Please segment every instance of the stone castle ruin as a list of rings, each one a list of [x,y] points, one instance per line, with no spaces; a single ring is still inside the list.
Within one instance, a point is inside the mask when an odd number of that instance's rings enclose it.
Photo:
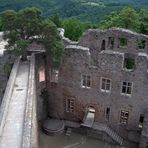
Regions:
[[[22,136],[26,137],[23,144],[28,144],[28,140],[38,142],[36,110],[38,111],[38,119],[40,124],[48,115],[51,126],[51,128],[47,121],[47,129],[53,128],[52,132],[63,132],[64,128],[68,129],[72,127],[82,133],[87,132],[88,135],[108,141],[123,148],[148,148],[148,36],[146,35],[135,33],[126,29],[116,28],[112,28],[104,31],[93,29],[89,30],[84,33],[78,42],[71,41],[63,36],[63,32],[61,35],[63,39],[65,47],[63,59],[59,69],[52,69],[47,60],[44,48],[34,43],[27,52],[34,53],[26,63],[28,71],[26,75],[28,76],[27,80],[28,82],[25,87],[27,96],[22,105],[27,106],[23,109],[19,108],[22,112],[21,121],[27,121],[21,124],[23,129]],[[6,52],[0,58],[0,83],[3,84],[0,88],[0,100],[1,100],[8,80],[4,68],[7,64],[11,65],[16,58]],[[24,91],[20,91],[13,81],[12,88],[9,92],[10,97],[6,94],[3,102],[6,112],[0,116],[3,122],[4,123],[8,121],[5,115],[8,108],[11,115],[11,108],[8,107],[14,104],[8,104],[11,99],[11,93],[17,88],[17,92],[20,93]],[[23,64],[20,62],[17,69],[21,72]],[[3,126],[1,126],[0,131],[3,135]],[[20,75],[18,75],[13,78],[18,79]],[[54,130],[54,126],[56,126],[57,130]],[[20,141],[16,140],[16,142],[21,143]],[[35,147],[39,147],[37,143]],[[18,70],[15,70],[16,75]],[[48,89],[49,94],[46,93]],[[70,131],[67,130],[68,135]],[[15,132],[12,133],[16,136]],[[61,126],[61,129],[57,129]],[[10,78],[12,77],[10,73]]]
[[[49,103],[49,116],[55,118],[73,121],[79,123],[83,126],[90,128],[94,128],[94,125],[100,124],[109,128],[113,132],[104,131],[122,146],[124,140],[134,144],[135,148],[138,144],[140,148],[144,148],[148,147],[148,36],[130,31],[125,29],[116,28],[112,28],[104,31],[91,29],[84,33],[79,42],[70,42],[64,38],[66,45],[63,60],[58,73],[58,80],[52,81],[49,90],[50,94]],[[123,139],[122,143],[117,137],[118,134]],[[113,133],[117,133],[116,137]]]

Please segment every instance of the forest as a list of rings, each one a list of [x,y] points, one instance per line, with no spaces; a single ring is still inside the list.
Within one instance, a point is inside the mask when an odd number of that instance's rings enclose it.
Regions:
[[[104,17],[104,16],[108,15],[113,11],[118,11],[122,9],[122,8],[126,6],[130,6],[138,10],[138,9],[143,8],[147,8],[148,6],[148,1],[146,0],[12,0],[0,0],[0,12],[1,12],[8,9],[12,9],[17,11],[23,8],[27,7],[31,7],[33,6],[38,8],[42,10],[43,14],[44,17],[55,15],[55,14],[59,15],[63,19],[71,17],[76,18],[82,21],[94,23],[97,23],[101,21]]]
[[[102,29],[107,29],[113,27],[119,27],[132,30],[133,31],[141,33],[148,35],[148,9],[145,4],[145,7],[133,8],[135,7],[127,6],[123,7],[119,10],[110,11],[108,15],[103,16],[103,17],[100,21],[98,18],[96,22],[92,21],[85,20],[84,22],[82,18],[73,17],[73,15],[68,12],[66,17],[62,17],[59,13],[54,13],[50,15],[45,15],[43,10],[36,7],[28,7],[16,10],[16,7],[1,11],[0,16],[0,31],[3,31],[5,35],[4,38],[8,40],[8,44],[7,49],[14,50],[16,53],[24,55],[24,59],[26,59],[26,49],[33,41],[41,43],[48,49],[48,53],[53,56],[52,57],[53,62],[56,66],[60,63],[62,55],[63,48],[63,44],[57,32],[57,28],[65,28],[65,36],[74,41],[78,41],[79,39],[86,30],[91,28]],[[80,1],[87,6],[90,5],[95,5],[98,0],[94,0],[93,4],[86,0]],[[106,5],[105,1],[99,1],[102,8]],[[69,9],[67,3],[65,4],[66,0],[62,3],[63,7],[67,6],[67,12]],[[90,13],[83,13],[88,15]],[[95,15],[95,10],[93,15]]]
[[[4,11],[9,10],[13,10],[17,12],[27,7],[35,7],[41,10],[41,16],[45,19],[49,19],[55,23],[57,27],[63,27],[65,30],[65,36],[73,40],[77,41],[80,37],[84,31],[90,28],[95,28],[106,29],[112,27],[120,27],[132,30],[141,33],[148,34],[148,1],[146,0],[90,0],[76,0],[21,0],[12,0],[14,1],[9,0],[5,1],[6,0],[0,0],[1,1],[0,6],[0,11],[2,15]],[[0,28],[2,31],[3,25],[0,19]]]

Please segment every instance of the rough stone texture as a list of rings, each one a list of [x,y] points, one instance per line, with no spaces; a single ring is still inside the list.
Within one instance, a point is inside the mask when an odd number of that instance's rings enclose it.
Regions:
[[[0,132],[1,134],[5,123],[7,112],[4,110],[8,110],[9,104],[13,89],[17,73],[19,65],[19,60],[16,60],[16,61],[13,66],[10,76],[9,80],[7,84],[6,90],[1,104],[0,111]]]
[[[9,76],[9,74],[8,76],[4,68],[6,64],[7,65],[13,65],[14,62],[16,58],[15,57],[15,56],[10,53],[6,52],[3,52],[5,53],[1,56],[0,57],[0,105],[2,101],[2,100],[5,90]]]
[[[77,45],[79,43],[75,41],[72,41],[69,39],[63,36],[62,39],[66,48],[67,45]]]
[[[49,106],[50,116],[63,119],[75,121],[82,122],[85,112],[86,107],[90,106],[94,107],[96,111],[95,116],[95,121],[103,123],[107,123],[113,129],[123,138],[137,144],[139,142],[141,130],[138,126],[140,114],[144,114],[144,113],[148,106],[148,63],[148,36],[140,34],[135,33],[128,30],[116,28],[113,28],[108,30],[103,31],[95,30],[89,30],[85,33],[83,35],[77,45],[67,46],[65,50],[63,61],[59,70],[59,82],[55,85],[49,89],[50,93]],[[124,56],[129,52],[135,59],[135,66],[133,70],[128,70],[123,67]],[[122,95],[121,92],[122,81],[126,81],[133,82],[132,96]],[[100,89],[100,82],[101,77],[103,77],[111,79],[111,93],[102,92]],[[81,74],[87,74],[91,75],[91,89],[81,87]],[[65,112],[65,99],[72,97],[74,100],[74,113]],[[125,110],[129,111],[128,125],[122,125],[120,122],[120,118],[121,110]],[[127,47],[119,47],[119,38],[127,38]],[[105,115],[105,111],[108,106],[111,109],[110,120],[106,122]],[[144,49],[138,49],[137,40],[144,40],[146,44]],[[109,37],[114,37],[114,47],[111,47]],[[105,43],[105,50],[101,50],[101,46],[104,39]]]
[[[28,82],[29,66],[29,62],[24,62],[19,64],[18,69],[15,69],[16,73],[15,81],[12,81],[12,84],[8,85],[8,87],[13,87],[6,93],[9,93],[10,91],[11,94],[4,98],[3,101],[8,100],[7,103],[3,109],[4,112],[1,125],[0,136],[0,146],[1,148],[10,147],[14,148],[15,147],[21,147],[22,141],[23,130],[24,118],[24,114],[26,106],[26,98]]]
[[[3,148],[10,147],[15,148],[15,147],[19,148],[23,147],[24,148],[38,148],[38,134],[37,113],[37,107],[36,90],[35,77],[36,79],[35,70],[35,59],[34,55],[32,56],[31,56],[30,60],[24,62],[20,62],[20,60],[17,60],[14,65],[12,70],[10,76],[6,89],[0,110],[0,147]]]
[[[27,93],[26,100],[26,104],[24,119],[23,133],[22,136],[23,137],[22,144],[22,148],[30,148],[35,147],[33,148],[38,148],[38,133],[37,116],[37,99],[36,94],[35,71],[35,57],[33,54],[30,58],[30,63],[28,81]]]
[[[7,45],[7,41],[3,40],[3,32],[0,32],[0,103],[1,105],[2,100],[5,90],[9,76],[8,74],[9,72],[5,70],[5,66],[7,65],[8,67],[8,65],[12,66],[16,58],[11,52],[7,51],[6,52],[5,46]]]
[[[145,116],[143,128],[141,135],[141,138],[139,148],[147,148],[148,146],[148,110],[145,111]]]

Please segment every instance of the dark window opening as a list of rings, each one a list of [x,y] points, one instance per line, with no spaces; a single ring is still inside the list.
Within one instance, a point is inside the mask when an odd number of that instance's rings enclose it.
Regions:
[[[132,92],[132,83],[130,82],[123,82],[122,85],[122,93],[124,94],[128,94],[129,96]]]
[[[140,49],[144,49],[146,44],[146,41],[142,40],[138,41],[138,48]]]
[[[142,114],[141,113],[139,120],[139,128],[142,128],[143,126],[144,119],[144,115]]]
[[[105,40],[102,41],[101,50],[105,50]]]
[[[119,47],[125,48],[126,46],[127,48],[127,39],[125,38],[119,38]]]
[[[109,37],[108,46],[109,48],[113,49],[114,47],[114,37]]]
[[[124,63],[123,67],[127,69],[134,69],[135,67],[135,55],[134,54],[126,53],[124,55],[124,61],[123,65]]]
[[[74,98],[69,97],[71,98],[66,98],[65,103],[65,111],[69,113],[73,113],[74,111]]]
[[[135,64],[135,60],[131,58],[125,58],[124,61],[124,68],[129,69],[134,69]]]
[[[109,121],[110,112],[110,108],[107,107],[106,110],[106,120]]]

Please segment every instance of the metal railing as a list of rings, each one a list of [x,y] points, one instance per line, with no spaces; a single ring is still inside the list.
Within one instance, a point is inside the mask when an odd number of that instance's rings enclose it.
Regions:
[[[123,138],[122,138],[113,130],[105,124],[99,123],[97,123],[93,125],[93,129],[94,129],[105,132],[106,134],[110,136],[113,140],[117,142],[118,144],[123,145]]]

